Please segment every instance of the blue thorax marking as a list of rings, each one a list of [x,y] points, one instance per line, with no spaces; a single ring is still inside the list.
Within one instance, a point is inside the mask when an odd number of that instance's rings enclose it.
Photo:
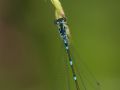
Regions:
[[[68,45],[69,42],[68,37],[66,31],[66,26],[65,28],[66,20],[63,18],[61,18],[55,21],[57,22],[54,22],[58,25],[59,29],[59,31],[60,35],[63,40],[65,47],[66,50],[70,49],[69,48],[69,43]]]

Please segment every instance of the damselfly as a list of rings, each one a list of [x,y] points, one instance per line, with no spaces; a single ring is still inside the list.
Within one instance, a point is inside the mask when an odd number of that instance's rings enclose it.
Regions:
[[[57,19],[56,22],[55,22],[58,27],[59,33],[64,45],[65,50],[69,61],[69,64],[71,68],[73,79],[75,83],[76,89],[77,90],[98,90],[100,89],[99,84],[99,83],[95,78],[95,77],[90,74],[92,74],[88,69],[87,72],[83,70],[86,70],[82,68],[84,67],[80,66],[79,70],[75,65],[76,65],[75,60],[73,62],[74,57],[71,51],[70,45],[69,38],[66,32],[67,27],[67,23],[65,18],[59,18],[61,19]],[[82,64],[84,63],[82,62],[81,62]],[[80,63],[79,65],[81,65]]]
[[[74,57],[72,52],[71,51],[70,45],[71,47],[70,38],[70,34],[69,29],[67,24],[67,20],[66,20],[64,12],[60,2],[58,1],[60,0],[51,0],[56,9],[55,13],[56,17],[55,24],[57,25],[59,32],[61,38],[64,45],[64,47],[66,52],[67,58],[68,56],[69,63],[72,73],[73,79],[75,84],[75,88],[77,88],[73,90],[99,90],[99,84],[96,79],[93,78],[95,77],[86,76],[91,74],[87,74],[91,72],[86,73],[82,73],[84,72],[84,70],[82,71],[79,70],[80,68],[79,69],[75,68],[75,59],[73,63],[73,57]],[[86,78],[88,77],[92,78],[90,79]],[[70,90],[70,88],[68,89]]]

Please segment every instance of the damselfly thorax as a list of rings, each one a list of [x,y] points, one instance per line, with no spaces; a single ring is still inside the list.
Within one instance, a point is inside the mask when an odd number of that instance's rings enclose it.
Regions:
[[[68,36],[66,32],[67,27],[66,26],[66,19],[65,18],[61,18],[59,19],[58,19],[54,22],[57,24],[59,31],[59,33],[64,43],[66,50],[70,49],[69,48],[69,40]]]

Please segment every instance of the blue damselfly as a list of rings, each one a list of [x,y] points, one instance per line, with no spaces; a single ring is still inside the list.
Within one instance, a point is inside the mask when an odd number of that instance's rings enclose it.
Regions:
[[[81,64],[76,65],[77,63],[75,61],[74,54],[71,49],[71,44],[70,39],[71,37],[68,25],[67,26],[67,22],[65,14],[61,4],[59,0],[51,0],[51,1],[55,8],[55,18],[56,16],[55,24],[57,25],[58,29],[62,42],[63,42],[66,53],[67,58],[69,62],[69,65],[71,69],[70,69],[72,73],[73,81],[74,79],[75,87],[76,89],[73,90],[99,90],[100,88],[99,89],[100,84],[99,83],[94,77],[91,72],[86,72],[86,74],[84,68],[82,69],[81,67],[83,63]],[[69,90],[71,90],[70,86],[68,89]]]
[[[71,68],[73,79],[75,83],[76,89],[77,90],[99,90],[100,88],[99,82],[94,78],[95,77],[91,75],[92,74],[88,69],[87,73],[84,73],[83,69],[82,71],[78,70],[81,68],[77,69],[77,67],[74,60],[74,63],[73,60],[74,55],[73,57],[70,47],[70,42],[69,37],[66,32],[68,28],[67,27],[67,23],[66,18],[60,18],[56,20],[55,23],[58,27],[59,33],[61,38],[64,45],[65,50],[69,61],[69,64]],[[86,78],[89,77],[91,78],[92,79]],[[85,76],[88,75],[89,75],[89,76]],[[90,77],[90,76],[90,75],[92,76]]]

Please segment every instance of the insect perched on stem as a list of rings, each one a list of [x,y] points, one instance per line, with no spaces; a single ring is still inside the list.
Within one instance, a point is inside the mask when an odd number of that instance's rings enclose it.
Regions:
[[[75,66],[73,62],[73,59],[70,47],[71,46],[70,39],[71,35],[70,37],[70,32],[68,27],[66,17],[63,9],[61,4],[59,0],[51,0],[51,1],[55,8],[55,20],[56,18],[55,23],[57,26],[58,27],[60,36],[63,42],[66,53],[67,56],[69,60],[69,64],[71,69],[73,78],[75,85],[76,89],[73,90],[98,90],[97,86],[99,86],[99,84],[95,79],[96,87],[95,85],[94,89],[90,89],[89,87],[89,89],[85,86],[87,86],[86,82],[81,75],[81,73],[77,72],[77,69],[76,71]],[[78,75],[81,80],[82,86],[80,86],[80,82],[78,80]]]

